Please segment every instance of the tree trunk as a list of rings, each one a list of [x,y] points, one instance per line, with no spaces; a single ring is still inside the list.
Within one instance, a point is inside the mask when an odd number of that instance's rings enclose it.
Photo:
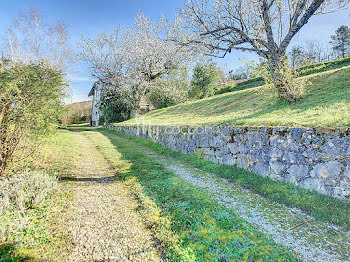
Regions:
[[[287,63],[285,56],[271,55],[268,60],[269,64],[272,81],[281,98],[285,98],[289,101],[293,101],[297,99],[295,98],[293,94],[289,92],[288,84],[288,79],[286,79],[286,75],[284,75],[288,66]]]
[[[7,166],[5,162],[2,162],[0,159],[0,179],[6,177],[7,171]]]
[[[274,85],[277,89],[279,92],[283,92],[283,77],[281,73],[282,67],[282,59],[276,55],[273,55],[268,59],[270,70],[272,80]]]

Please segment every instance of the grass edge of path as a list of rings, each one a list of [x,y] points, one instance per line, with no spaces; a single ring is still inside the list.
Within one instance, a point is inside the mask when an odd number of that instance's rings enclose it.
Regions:
[[[120,156],[113,160],[114,156],[122,154],[122,160],[131,163],[130,170],[119,175],[127,183],[132,179],[138,183],[138,195],[143,188],[143,196],[156,202],[162,216],[169,219],[172,231],[179,238],[176,244],[177,248],[174,253],[173,246],[167,251],[166,258],[170,261],[215,261],[227,258],[222,261],[231,261],[237,259],[244,261],[285,261],[297,261],[293,254],[284,247],[276,243],[269,237],[259,231],[246,221],[240,218],[231,210],[218,205],[205,191],[187,183],[165,167],[143,155],[135,143],[125,143],[125,138],[114,137],[100,129],[99,131],[111,140],[108,146],[101,137],[94,140],[102,152],[110,162],[116,161],[115,166],[120,164]],[[161,233],[161,237],[166,239],[168,235]],[[157,218],[151,223],[158,223]],[[146,209],[141,212],[148,212]]]
[[[119,133],[115,131],[104,129],[107,132],[117,134],[124,138],[134,141],[159,153],[173,157],[201,170],[215,174],[239,185],[276,202],[287,205],[289,207],[295,207],[304,211],[320,221],[327,222],[337,225],[346,230],[350,230],[350,202],[323,195],[315,191],[310,191],[285,182],[273,180],[267,177],[263,177],[243,169],[237,167],[218,164],[193,156],[171,150],[151,141]]]

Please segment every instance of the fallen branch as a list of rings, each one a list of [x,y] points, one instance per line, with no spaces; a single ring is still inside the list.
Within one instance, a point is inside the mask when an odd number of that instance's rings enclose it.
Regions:
[[[313,219],[309,219],[311,220],[307,220],[290,228],[288,229],[290,230],[295,229],[295,228],[305,224],[313,221]]]

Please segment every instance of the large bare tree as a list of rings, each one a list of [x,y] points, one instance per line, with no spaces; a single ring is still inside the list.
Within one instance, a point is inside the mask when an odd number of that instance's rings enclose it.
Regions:
[[[175,42],[171,40],[169,36],[170,32],[167,31],[166,24],[163,17],[159,22],[154,22],[150,19],[141,13],[139,13],[136,18],[134,25],[127,28],[124,35],[124,44],[126,48],[126,53],[129,66],[129,73],[136,89],[137,97],[137,105],[139,105],[140,101],[156,82],[156,80],[170,73],[174,70],[187,66],[196,55],[196,52],[192,52],[188,47],[179,45]],[[179,32],[179,28],[175,28],[175,32]],[[174,31],[172,33],[174,36]]]
[[[205,47],[209,54],[215,55],[223,57],[233,49],[243,51],[248,51],[253,52],[268,60],[272,79],[274,84],[283,96],[293,99],[293,97],[289,97],[288,90],[285,85],[282,74],[283,68],[286,64],[285,59],[287,48],[293,38],[308,21],[312,16],[336,11],[348,7],[350,0],[199,0],[188,0],[180,13],[184,26],[188,33],[189,38],[185,39],[187,44],[196,44]]]
[[[62,22],[57,22],[56,24],[50,25],[46,23],[44,18],[36,9],[32,8],[27,12],[21,14],[17,17],[13,19],[12,23],[3,36],[3,55],[13,63],[32,64],[36,64],[44,60],[52,66],[61,69],[66,67],[71,61],[72,50],[69,41],[69,36],[65,24]]]
[[[81,36],[80,47],[80,51],[78,54],[79,59],[87,64],[89,70],[92,77],[98,80],[108,79],[117,81],[121,78],[123,74],[127,71],[126,53],[124,49],[123,40],[120,28],[117,28],[114,32],[110,34],[103,32],[99,34],[96,38]]]

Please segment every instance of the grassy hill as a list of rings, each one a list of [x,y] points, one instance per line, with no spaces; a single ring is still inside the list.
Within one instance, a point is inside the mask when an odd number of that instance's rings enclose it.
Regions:
[[[337,60],[313,64],[301,67],[297,69],[296,70],[299,76],[302,77],[314,74],[341,68],[343,67],[350,66],[350,57],[346,58],[340,59]],[[216,91],[214,95],[235,91],[242,90],[253,87],[261,86],[265,84],[264,79],[261,77],[255,77],[257,78],[252,78],[242,82],[233,85],[229,85]]]
[[[92,102],[90,101],[86,101],[82,102],[78,102],[64,106],[64,112],[62,115],[61,119],[61,123],[64,125],[76,124],[83,123],[89,123],[89,122],[91,118],[92,108]]]
[[[307,94],[298,102],[289,104],[276,98],[274,91],[266,86],[253,87],[222,94],[201,100],[193,101],[167,108],[151,112],[143,116],[145,120],[150,120],[152,125],[206,125],[229,124],[237,126],[291,126],[300,127],[304,126],[311,127],[350,127],[350,65],[342,68],[306,76],[312,84],[308,89]],[[133,119],[119,124],[124,125],[129,125],[136,124],[136,120]]]

